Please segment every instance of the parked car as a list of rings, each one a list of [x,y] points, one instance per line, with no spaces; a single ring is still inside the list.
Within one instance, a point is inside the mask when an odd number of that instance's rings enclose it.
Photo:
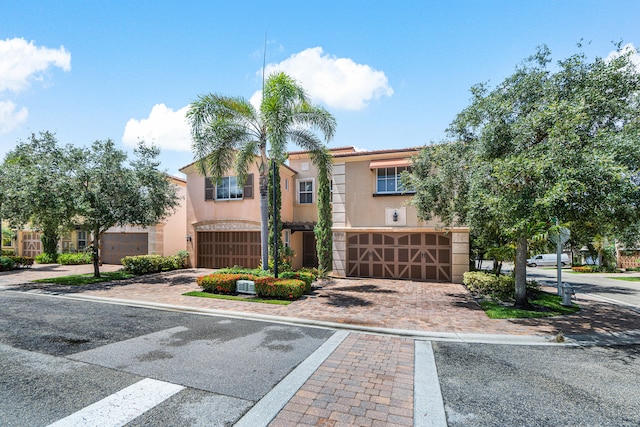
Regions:
[[[554,254],[539,254],[534,256],[533,258],[527,259],[527,265],[531,267],[544,266],[557,266],[557,254],[553,253]],[[561,265],[563,266],[572,264],[567,254],[563,253],[561,256]]]

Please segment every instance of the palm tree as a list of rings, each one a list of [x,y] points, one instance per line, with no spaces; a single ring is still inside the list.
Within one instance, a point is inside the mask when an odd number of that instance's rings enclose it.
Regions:
[[[234,168],[239,178],[238,182],[244,182],[251,163],[258,156],[261,227],[262,263],[263,269],[268,269],[268,172],[270,159],[281,165],[287,158],[287,143],[291,142],[312,153],[312,157],[316,163],[320,159],[330,160],[326,153],[324,144],[313,130],[319,130],[327,143],[334,135],[336,124],[334,117],[323,108],[312,104],[302,87],[292,78],[284,73],[276,73],[269,76],[264,85],[262,103],[258,111],[245,98],[223,96],[215,94],[200,95],[190,106],[186,116],[190,124],[193,143],[194,156],[199,171],[215,180],[222,178],[228,170]]]

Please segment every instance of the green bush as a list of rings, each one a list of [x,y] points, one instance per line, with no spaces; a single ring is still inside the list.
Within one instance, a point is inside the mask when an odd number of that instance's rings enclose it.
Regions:
[[[234,294],[236,291],[236,280],[255,280],[259,277],[250,274],[236,273],[220,273],[216,272],[206,276],[201,276],[196,279],[198,285],[206,292],[221,294]]]
[[[11,249],[7,250],[8,249],[2,249],[1,254],[0,256],[7,257],[11,256],[15,256],[15,250]]]
[[[297,279],[284,279],[269,277],[260,277],[255,279],[255,288],[257,296],[263,298],[275,298],[293,300],[298,298],[305,293],[306,285],[304,281]]]
[[[466,272],[463,276],[463,283],[469,291],[480,296],[486,296],[505,301],[515,300],[515,277],[508,275],[497,275],[490,273],[479,271],[474,272]],[[534,281],[527,281],[527,292],[537,292],[540,286]]]
[[[250,274],[256,276],[272,276],[271,272],[267,270],[262,270],[261,268],[251,269],[243,267],[237,266],[232,267],[222,268],[217,270],[215,274],[223,274],[227,273],[234,274]]]
[[[15,267],[15,263],[12,258],[2,256],[1,258],[0,256],[0,271],[9,271],[14,269]]]
[[[18,256],[9,256],[8,258],[12,259],[13,260],[15,264],[15,268],[28,268],[32,266],[34,262],[34,258],[30,257]]]
[[[56,254],[51,255],[46,253],[40,253],[42,254],[38,254],[35,258],[35,262],[39,264],[53,264],[57,262],[57,259],[58,255]]]
[[[314,275],[310,272],[298,271],[288,271],[280,274],[279,277],[283,279],[295,279],[302,280],[305,284],[305,294],[311,293],[312,287],[312,283],[315,279]]]
[[[58,255],[57,262],[62,265],[71,265],[88,264],[92,263],[92,257],[90,253],[86,252],[82,252],[80,253],[65,253]]]
[[[185,264],[184,259],[178,255],[163,257],[159,255],[141,255],[137,256],[128,256],[121,259],[121,261],[126,271],[136,275],[155,273],[179,269],[184,268]]]

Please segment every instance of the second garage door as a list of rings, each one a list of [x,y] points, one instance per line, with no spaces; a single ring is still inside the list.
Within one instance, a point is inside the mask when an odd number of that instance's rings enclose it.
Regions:
[[[148,233],[105,233],[102,235],[101,256],[102,262],[106,264],[121,264],[120,260],[126,256],[144,255],[148,253]]]
[[[367,277],[390,278],[420,280],[451,281],[451,237],[442,233],[349,233],[347,237],[347,276],[354,277]]]
[[[205,268],[220,268],[238,266],[249,268],[257,268],[261,261],[261,252],[260,231],[207,231],[197,233],[197,257],[198,267]]]

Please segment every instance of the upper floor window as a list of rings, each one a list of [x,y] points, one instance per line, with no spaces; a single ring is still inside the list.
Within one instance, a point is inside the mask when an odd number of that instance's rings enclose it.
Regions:
[[[221,178],[214,186],[210,178],[205,178],[205,200],[239,200],[245,198],[253,198],[253,174],[248,174],[244,186],[239,186],[237,176],[229,176]]]
[[[313,204],[313,180],[299,180],[298,183],[298,202],[301,204]]]
[[[77,230],[77,247],[78,251],[82,251],[86,249],[87,243],[87,235],[86,231],[79,230],[78,232]]]
[[[412,190],[403,187],[401,181],[401,174],[406,171],[411,172],[411,166],[402,166],[400,167],[392,167],[376,169],[376,193],[397,193],[408,192]]]

